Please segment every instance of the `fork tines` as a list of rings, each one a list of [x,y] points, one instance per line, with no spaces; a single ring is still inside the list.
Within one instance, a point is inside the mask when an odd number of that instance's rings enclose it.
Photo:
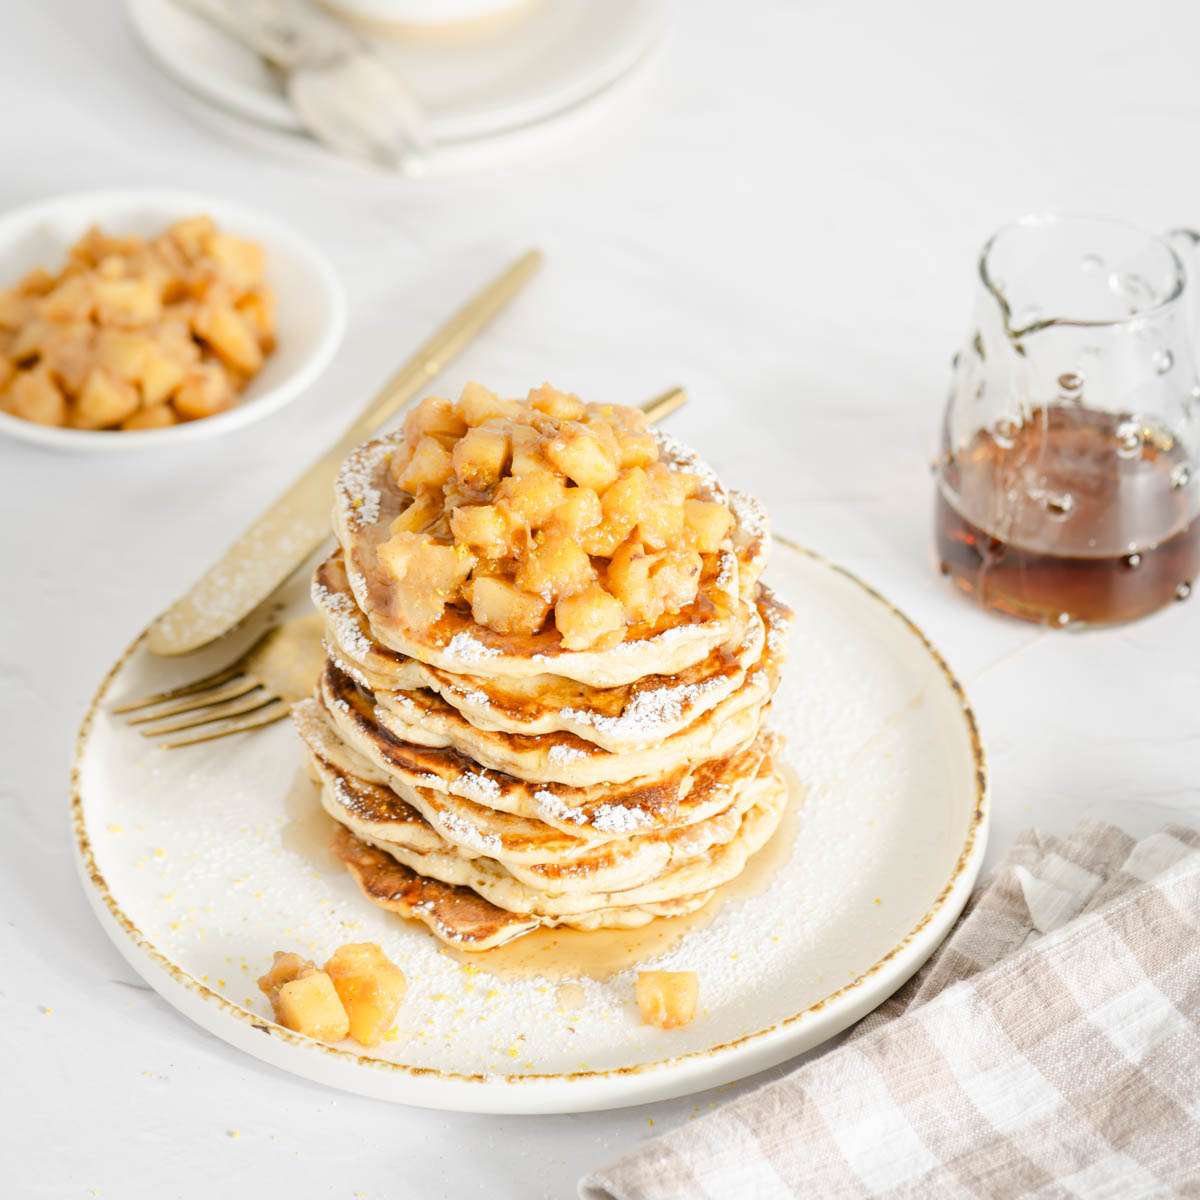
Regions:
[[[244,669],[245,661],[261,643],[261,639],[235,662],[203,678],[116,706],[111,710],[114,714],[143,713],[130,719],[129,725],[144,726],[140,731],[145,737],[156,738],[186,730],[215,725],[219,727],[162,743],[164,748],[178,748],[263,727],[286,717],[292,708],[288,702],[268,690],[262,682]]]

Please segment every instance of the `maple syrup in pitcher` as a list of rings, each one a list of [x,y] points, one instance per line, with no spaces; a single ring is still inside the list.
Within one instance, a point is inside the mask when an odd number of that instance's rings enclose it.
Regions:
[[[968,343],[958,356],[937,469],[936,543],[941,572],[983,607],[1053,626],[1107,624],[1134,620],[1189,596],[1200,571],[1200,494],[1197,489],[1195,456],[1200,394],[1191,352],[1190,317],[1181,301],[1186,286],[1182,263],[1170,243],[1117,223],[1067,218],[1028,218],[993,237],[979,265],[984,288]],[[1042,308],[1029,297],[1050,296],[1055,308]]]
[[[1085,409],[1038,409],[1011,440],[981,430],[950,467],[955,486],[940,490],[937,499],[937,546],[942,572],[982,605],[1036,622],[1101,624],[1134,620],[1188,594],[1200,570],[1200,521],[1196,516],[1190,465],[1174,438],[1155,440],[1154,431],[1135,430],[1132,418]]]

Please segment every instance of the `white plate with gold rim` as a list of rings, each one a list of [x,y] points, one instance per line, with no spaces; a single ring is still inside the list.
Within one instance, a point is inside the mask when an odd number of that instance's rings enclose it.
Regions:
[[[699,973],[702,1012],[689,1028],[667,1032],[641,1025],[634,1001],[633,968],[565,990],[559,980],[515,975],[512,959],[463,963],[441,952],[425,930],[369,905],[324,847],[328,826],[303,771],[296,739],[286,722],[246,737],[175,751],[160,750],[108,712],[110,705],[219,666],[235,648],[207,652],[185,663],[153,659],[140,640],[113,666],[80,730],[72,797],[79,863],[86,893],[106,932],[137,971],[168,1001],[212,1034],[284,1070],[339,1088],[392,1101],[479,1112],[548,1113],[616,1107],[678,1096],[744,1077],[818,1045],[882,1002],[928,958],[965,904],[983,856],[988,813],[984,757],[973,717],[958,682],[918,628],[863,582],[816,556],[779,541],[766,578],[797,612],[789,663],[772,712],[799,784],[794,817],[710,920],[692,920],[681,937],[633,935],[641,952],[658,951],[655,965]],[[276,1026],[254,982],[279,947],[322,959],[342,942],[375,940],[409,975],[409,991],[392,1038],[373,1050],[317,1043]],[[285,616],[305,611],[305,585],[297,580]],[[257,635],[252,622],[238,643]]]

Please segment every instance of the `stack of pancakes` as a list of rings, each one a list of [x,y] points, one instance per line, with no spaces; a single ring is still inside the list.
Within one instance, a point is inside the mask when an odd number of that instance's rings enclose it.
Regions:
[[[531,633],[500,633],[474,622],[470,609],[452,603],[431,628],[415,628],[399,608],[376,551],[412,498],[397,486],[390,460],[403,449],[404,433],[370,442],[351,456],[337,481],[334,523],[339,547],[315,572],[313,598],[324,621],[327,658],[314,698],[297,705],[294,716],[320,785],[322,806],[340,825],[334,848],[372,902],[426,924],[436,936],[463,949],[485,950],[542,927],[629,928],[696,910],[739,873],[776,830],[787,802],[776,737],[763,725],[779,676],[790,613],[759,580],[769,547],[766,518],[752,498],[729,492],[684,447],[659,436],[660,461],[701,477],[705,496],[729,505],[734,524],[692,604],[635,629],[608,647],[568,651],[553,626]]]

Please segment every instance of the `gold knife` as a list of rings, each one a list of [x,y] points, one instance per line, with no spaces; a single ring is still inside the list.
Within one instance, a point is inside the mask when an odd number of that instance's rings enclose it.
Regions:
[[[409,402],[503,310],[539,268],[543,255],[533,249],[522,256],[450,317],[386,383],[380,392],[331,449],[297,479],[289,489],[257,519],[204,576],[149,627],[147,645],[154,654],[169,656],[184,654],[205,646],[233,628],[265,599],[329,536],[333,485],[344,458]]]

